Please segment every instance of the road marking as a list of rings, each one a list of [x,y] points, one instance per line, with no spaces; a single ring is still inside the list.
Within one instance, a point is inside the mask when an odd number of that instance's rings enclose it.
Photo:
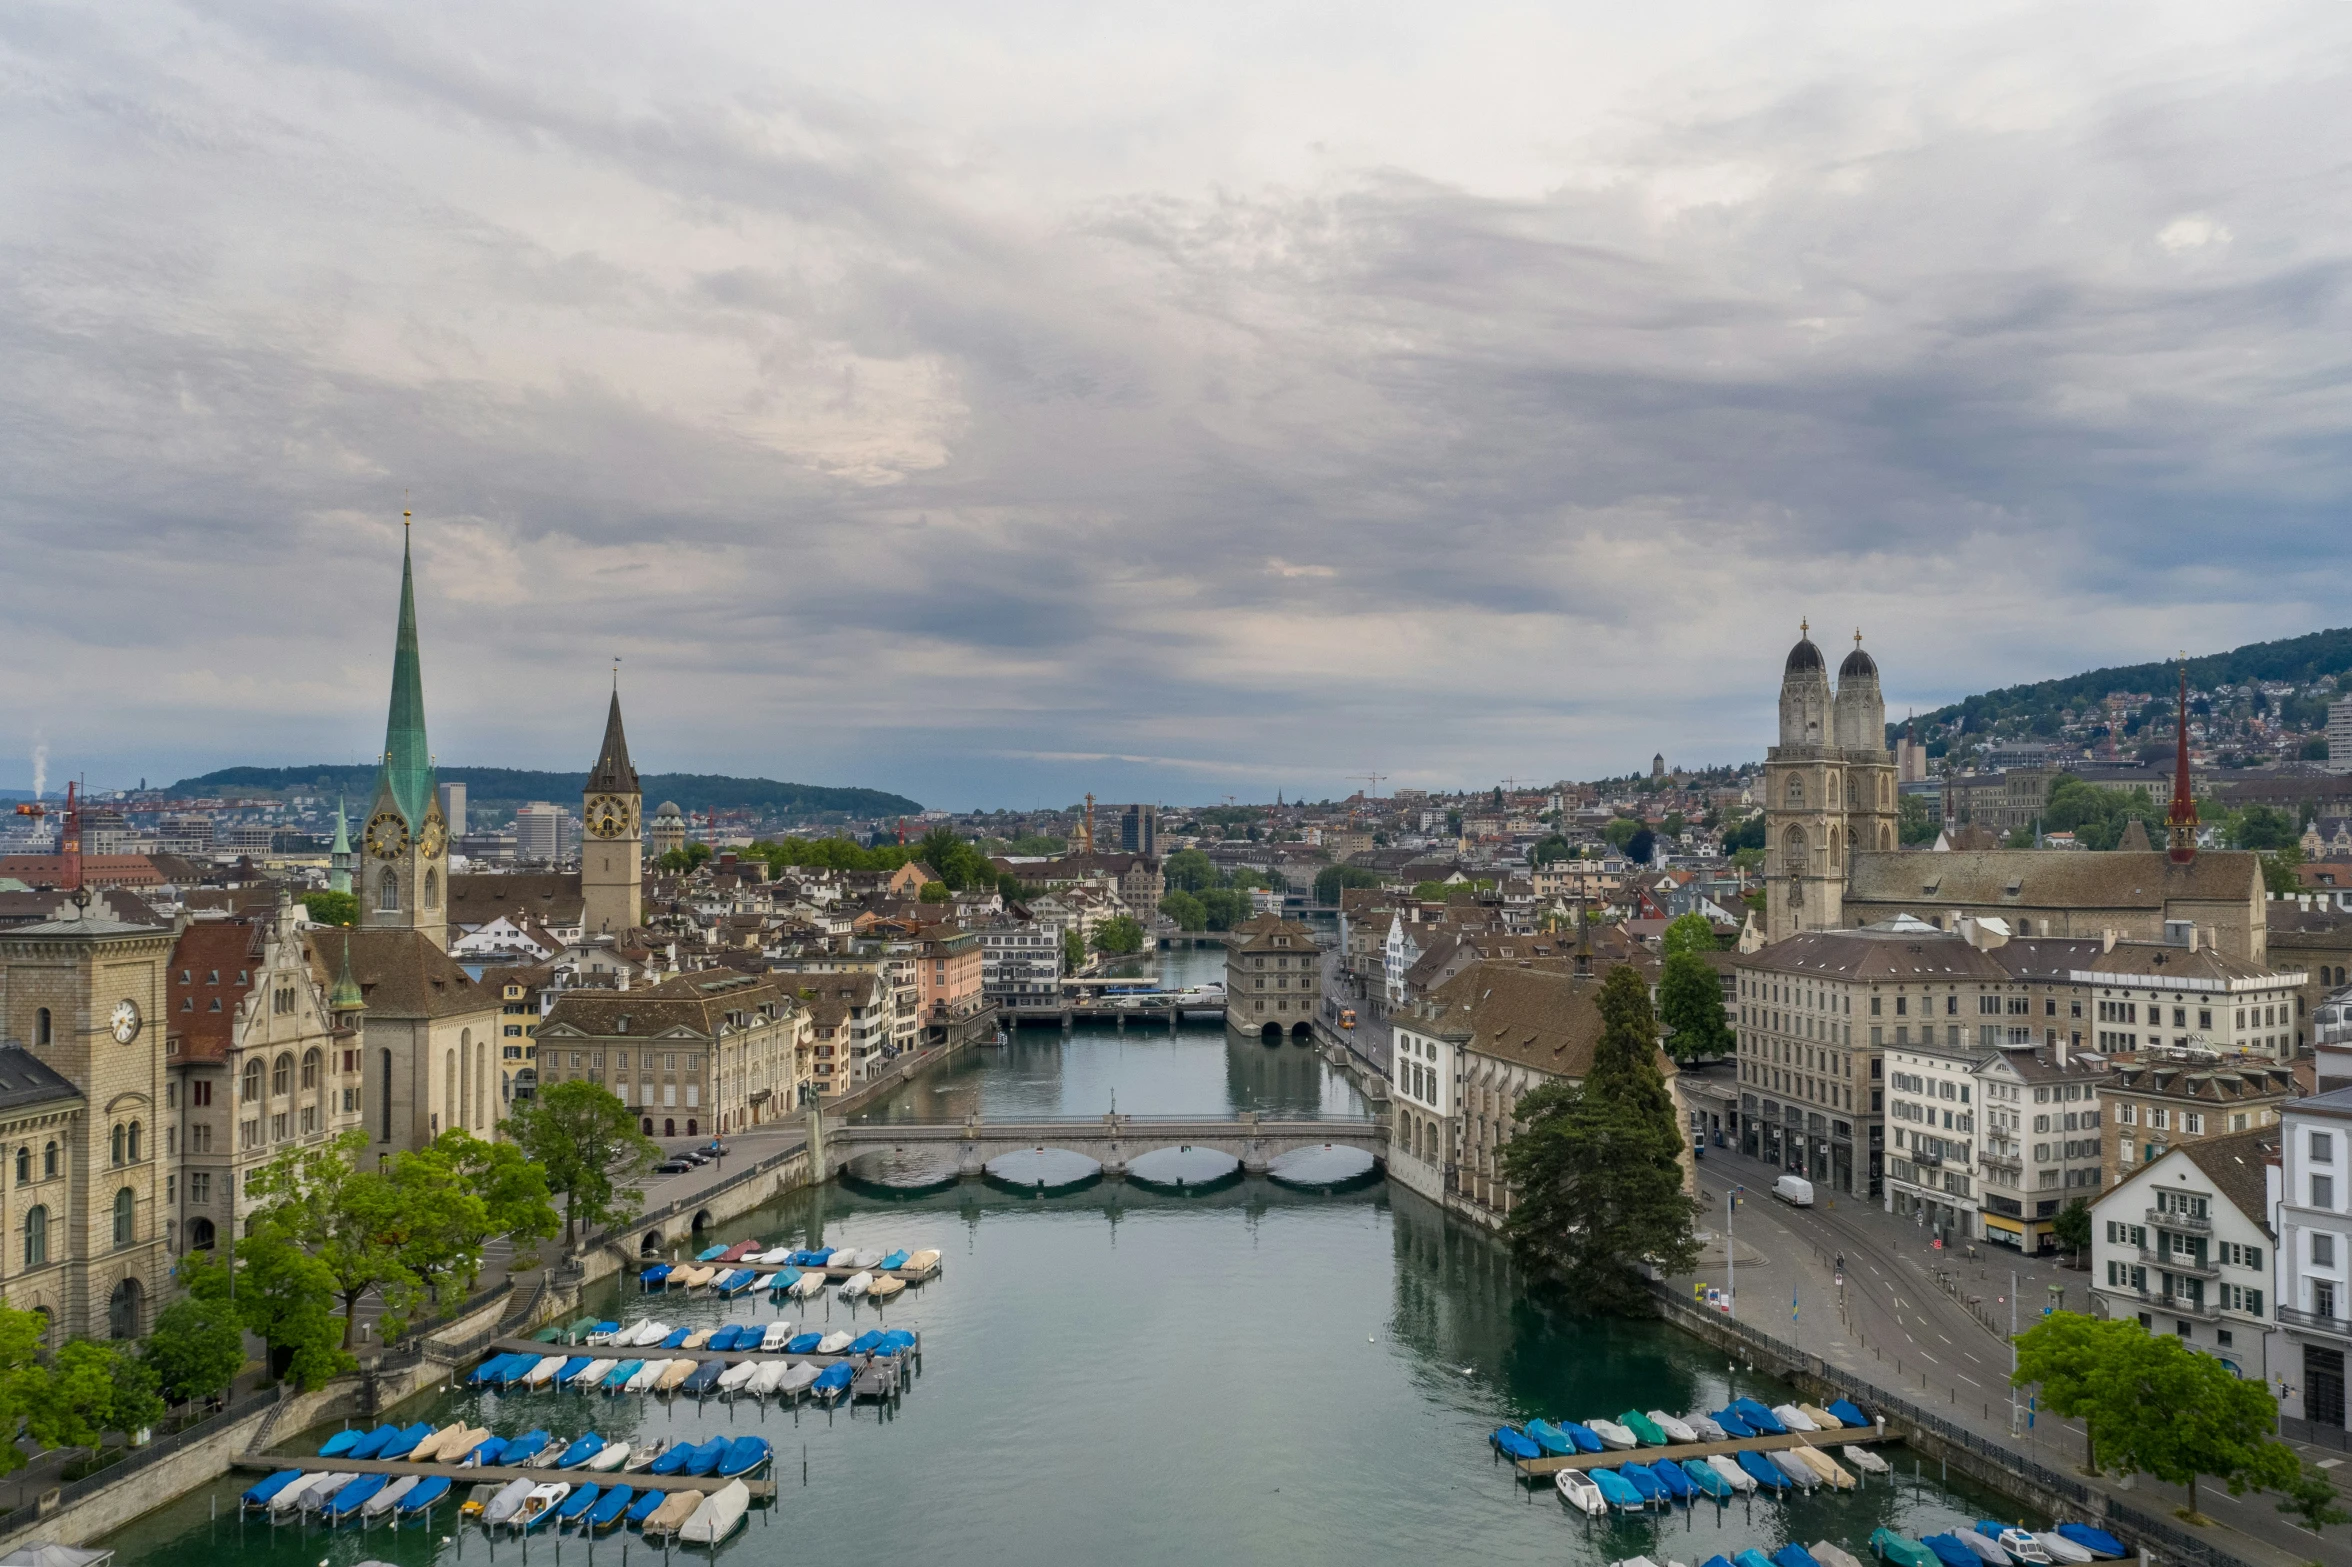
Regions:
[[[1981,1388],[1983,1384],[1977,1382],[1976,1379],[1969,1377],[1964,1373],[1955,1373],[1959,1380],[1968,1381],[1973,1385]]]
[[[1921,1350],[1919,1353],[1920,1358],[1931,1364],[1941,1364],[1932,1356]]]

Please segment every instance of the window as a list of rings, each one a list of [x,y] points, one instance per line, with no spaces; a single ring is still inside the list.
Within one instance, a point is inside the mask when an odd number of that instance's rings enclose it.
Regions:
[[[113,1205],[113,1228],[114,1244],[118,1250],[133,1245],[135,1225],[135,1197],[131,1187],[118,1188]]]
[[[49,1008],[43,1007],[37,1009],[35,1017],[35,1042],[37,1046],[49,1046],[53,1041],[52,1016]]]
[[[289,1052],[276,1058],[271,1071],[271,1092],[273,1097],[283,1096],[289,1093],[292,1087],[293,1059]]]
[[[398,883],[393,869],[386,868],[381,874],[378,886],[378,909],[383,912],[397,912],[400,907]]]
[[[191,1172],[188,1178],[189,1183],[188,1192],[191,1204],[202,1205],[209,1203],[211,1175],[205,1172]]]
[[[21,1186],[29,1184],[31,1180],[31,1151],[28,1145],[18,1147],[15,1162],[17,1184]]]
[[[2323,1209],[2333,1209],[2333,1176],[2314,1173],[2309,1176],[2310,1188],[2310,1206]]]
[[[134,1121],[129,1124],[127,1135],[128,1161],[135,1164],[142,1161],[142,1152],[143,1130],[142,1123]]]
[[[2328,1133],[2321,1131],[2311,1131],[2309,1135],[2309,1161],[2315,1164],[2332,1164],[2333,1139]]]
[[[43,1179],[55,1179],[60,1173],[60,1146],[56,1141],[52,1140],[46,1143],[43,1154]]]
[[[110,1136],[110,1162],[117,1167],[125,1163],[126,1128],[119,1123],[112,1128]]]
[[[24,1233],[24,1266],[28,1268],[43,1266],[48,1262],[47,1231],[48,1214],[44,1206],[36,1205],[27,1212]]]
[[[322,1062],[321,1052],[314,1048],[307,1051],[303,1058],[301,1068],[301,1086],[306,1091],[315,1090],[319,1085]]]
[[[209,1106],[213,1103],[212,1093],[213,1085],[210,1080],[199,1080],[190,1084],[190,1104],[197,1106]]]
[[[258,1059],[248,1060],[243,1070],[241,1100],[247,1102],[260,1100],[263,1090],[263,1065]]]

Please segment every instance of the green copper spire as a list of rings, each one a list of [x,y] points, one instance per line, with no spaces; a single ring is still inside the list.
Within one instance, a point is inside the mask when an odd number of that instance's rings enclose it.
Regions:
[[[329,994],[329,1012],[337,1014],[355,1013],[366,1009],[363,994],[353,976],[351,967],[349,935],[345,934],[339,975]]]
[[[339,794],[336,818],[336,829],[330,855],[329,888],[334,892],[349,893],[351,889],[351,874],[354,861],[348,835],[344,799]]]
[[[413,830],[422,824],[434,797],[433,772],[426,734],[413,590],[413,575],[407,537],[408,513],[404,511],[403,568],[393,674],[381,778]]]

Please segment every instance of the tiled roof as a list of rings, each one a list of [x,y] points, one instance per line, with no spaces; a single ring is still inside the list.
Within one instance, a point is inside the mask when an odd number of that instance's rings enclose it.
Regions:
[[[704,1038],[717,1039],[728,1013],[784,1003],[784,993],[774,981],[729,970],[710,970],[681,975],[654,985],[629,989],[574,989],[560,993],[541,1026],[540,1036],[567,1027],[595,1037],[657,1036],[682,1028]]]
[[[39,1104],[80,1100],[83,1096],[73,1083],[23,1048],[13,1045],[0,1046],[0,1111],[20,1109]]]
[[[1856,930],[1816,931],[1790,936],[1741,959],[1737,967],[1796,975],[1813,975],[1850,981],[1933,982],[1964,980],[2006,980],[2008,972],[1992,953],[1981,951],[1960,936],[1931,929],[1913,931],[1865,928]]]
[[[2168,900],[2253,900],[2261,895],[2258,857],[2247,851],[2202,851],[2188,865],[2176,865],[2165,852],[2096,851],[1967,850],[1942,853],[1863,852],[1855,856],[1845,900],[1851,904],[2097,909],[2110,908],[2160,909]]]
[[[504,913],[518,922],[574,927],[583,923],[584,901],[578,872],[534,872],[530,873],[455,873],[448,878],[448,916],[452,924],[479,925]]]
[[[168,1031],[180,1039],[180,1059],[223,1059],[233,1039],[233,1022],[238,1004],[252,991],[251,968],[262,957],[264,926],[259,920],[209,919],[190,922],[173,947],[167,984]]]
[[[392,928],[345,930],[340,928],[310,943],[311,972],[321,985],[332,986],[339,972],[345,943],[348,939],[352,971],[372,1018],[431,1018],[499,1008],[502,1004],[496,983],[477,983],[464,969],[418,932]]]

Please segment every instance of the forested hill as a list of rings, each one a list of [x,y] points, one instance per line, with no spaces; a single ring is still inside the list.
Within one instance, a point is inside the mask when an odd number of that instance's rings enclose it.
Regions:
[[[673,801],[687,811],[745,808],[787,816],[885,817],[920,813],[919,802],[893,793],[863,788],[827,787],[723,775],[647,774],[641,780],[648,815],[660,802]],[[230,767],[170,784],[169,794],[187,796],[296,789],[325,794],[340,792],[362,807],[375,784],[378,769],[373,766]],[[439,781],[466,783],[471,803],[542,801],[577,802],[586,773],[441,765],[435,769]]]
[[[2049,716],[2097,702],[2112,692],[2148,693],[2162,700],[2177,687],[2177,665],[2166,660],[2096,670],[2072,676],[1982,693],[1919,716],[1923,731],[1947,727],[1966,715],[1965,731],[1978,733],[2001,722]],[[2188,678],[2193,691],[2260,681],[2304,685],[2352,670],[2352,628],[2338,628],[2284,640],[2249,644],[2227,652],[2195,656],[2188,660]],[[1900,722],[1889,723],[1890,738],[1902,731]]]

